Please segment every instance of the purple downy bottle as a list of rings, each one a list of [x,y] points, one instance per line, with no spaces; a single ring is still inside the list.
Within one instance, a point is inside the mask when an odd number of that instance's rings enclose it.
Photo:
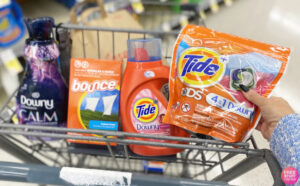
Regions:
[[[42,17],[35,19],[29,19],[25,20],[26,25],[29,33],[29,37],[26,41],[25,49],[24,51],[27,64],[25,77],[16,97],[17,105],[17,117],[20,124],[59,127],[66,127],[67,109],[67,96],[68,94],[67,87],[58,69],[59,51],[57,46],[53,38],[52,29],[54,25],[54,20],[50,17]],[[43,137],[44,140],[54,140],[54,138]],[[29,139],[37,139],[33,137],[29,137]]]

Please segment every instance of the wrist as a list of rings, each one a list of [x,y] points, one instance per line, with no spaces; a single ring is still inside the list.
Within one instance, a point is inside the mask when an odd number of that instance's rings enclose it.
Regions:
[[[289,123],[289,121],[293,118],[298,116],[299,118],[299,115],[295,113],[291,113],[289,114],[284,115],[286,116],[281,117],[279,121],[275,123],[274,122],[274,127],[272,131],[272,134],[270,135],[270,139],[268,140],[272,141],[272,138],[275,137],[278,132],[275,131],[281,131],[280,128],[284,128],[286,127],[285,124]],[[273,122],[272,125],[273,127]]]

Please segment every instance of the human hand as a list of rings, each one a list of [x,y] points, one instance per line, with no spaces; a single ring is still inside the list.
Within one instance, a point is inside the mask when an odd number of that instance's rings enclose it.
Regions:
[[[240,85],[241,88],[244,95],[249,101],[258,106],[261,110],[262,117],[258,125],[257,129],[261,131],[263,137],[269,141],[275,128],[282,117],[286,116],[286,115],[295,113],[294,111],[288,103],[287,101],[279,97],[272,97],[268,99],[260,95],[253,90],[248,90],[246,86]]]

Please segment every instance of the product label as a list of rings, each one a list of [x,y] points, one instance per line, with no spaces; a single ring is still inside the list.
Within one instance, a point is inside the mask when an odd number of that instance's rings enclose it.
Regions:
[[[109,171],[107,170],[87,169],[81,168],[67,167],[63,167],[59,173],[59,178],[69,184],[74,185],[112,185],[129,186],[131,185],[132,177],[132,173],[128,172]]]
[[[133,111],[136,118],[137,119],[142,122],[150,122],[157,118],[159,108],[158,110],[157,100],[154,100],[150,98],[142,98],[138,100],[137,100],[135,104],[134,105],[134,109]]]
[[[131,120],[136,130],[140,133],[144,133],[162,135],[170,135],[170,125],[168,124],[162,123],[162,118],[164,115],[166,111],[166,109],[163,105],[152,92],[150,89],[144,89],[136,95],[131,107],[132,108],[131,115]]]
[[[246,141],[256,127],[260,119],[261,115],[260,110],[251,102],[246,98],[241,90],[240,85],[246,86],[264,97],[268,97],[284,73],[291,49],[261,43],[214,31],[201,26],[193,25],[187,25],[180,33],[174,45],[170,75],[170,96],[166,113],[163,118],[163,122],[177,126],[193,132],[211,136],[229,142],[233,142]]]
[[[55,109],[54,99],[52,99],[40,98],[40,93],[38,92],[33,92],[30,97],[26,97],[25,95],[19,95],[18,98],[18,102],[19,102],[17,111],[17,115],[21,123],[27,123],[39,125],[56,126],[59,122],[58,115]]]
[[[91,129],[106,130],[118,130],[119,110],[120,88],[121,66],[121,61],[98,60],[86,59],[71,58],[70,69],[69,96],[68,119],[68,127],[71,128]],[[100,144],[105,144],[101,142],[89,142],[87,143]],[[68,140],[74,142],[83,142],[78,140]],[[93,136],[90,134],[80,134],[84,135]]]
[[[38,125],[45,126],[66,127],[67,98],[67,88],[63,79],[58,70],[57,63],[57,58],[59,55],[58,47],[54,44],[49,45],[26,45],[25,50],[25,54],[27,62],[27,70],[24,79],[16,97],[17,107],[16,112],[19,124]],[[47,137],[42,139],[48,139]]]
[[[31,108],[35,109],[35,107],[44,107],[48,110],[50,110],[54,108],[54,100],[52,99],[35,99],[27,98],[26,96],[22,95],[20,96],[21,100],[21,106],[24,107],[33,107]],[[35,92],[34,94],[33,92],[32,96],[34,96]],[[37,94],[39,95],[39,93],[36,93]]]
[[[231,112],[239,115],[245,118],[250,119],[254,111],[254,108],[249,108],[242,104],[237,102],[234,102],[217,94],[211,93],[207,95],[206,98],[207,103],[211,105],[211,106],[215,106],[227,112]]]
[[[155,73],[152,71],[145,71],[144,74],[145,77],[148,78],[155,77]]]
[[[97,90],[102,90],[100,91],[109,90],[113,90],[116,88],[117,82],[113,80],[109,81],[103,80],[105,81],[99,81],[97,80],[90,83],[86,81],[84,81],[80,82],[78,79],[74,78],[72,82],[72,84],[71,88],[73,92],[93,92]]]
[[[89,128],[92,129],[107,130],[118,130],[118,122],[114,121],[116,122],[112,121],[104,121],[90,120],[89,123]]]
[[[228,60],[226,56],[221,56],[216,52],[210,49],[204,48],[200,48],[194,47],[196,48],[190,48],[184,51],[179,59],[178,66],[178,72],[180,80],[191,87],[195,87],[199,88],[211,86],[220,80],[224,74],[225,67],[227,60]]]

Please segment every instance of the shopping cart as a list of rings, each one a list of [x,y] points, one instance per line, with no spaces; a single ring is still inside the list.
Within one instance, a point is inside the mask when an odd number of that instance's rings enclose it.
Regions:
[[[274,179],[274,185],[283,185],[280,178],[281,168],[270,150],[258,148],[253,137],[244,143],[228,143],[197,134],[192,134],[191,138],[130,133],[118,131],[90,130],[22,125],[14,124],[16,107],[15,102],[16,93],[9,98],[0,111],[0,145],[2,149],[25,163],[0,162],[0,179],[24,182],[30,182],[42,184],[53,184],[64,185],[75,184],[84,185],[88,184],[93,185],[99,184],[108,185],[186,185],[227,185],[231,181],[265,162],[266,161]],[[167,32],[154,30],[133,30],[87,27],[63,24],[59,26],[71,31],[77,30],[82,32],[91,31],[101,34],[105,32],[111,34],[113,38],[118,34],[126,34],[129,39],[132,34],[140,34],[141,38],[156,37],[162,38],[165,60],[170,61],[173,44],[178,33],[174,31]],[[129,144],[157,146],[184,149],[181,153],[174,156],[160,157],[146,157],[133,154],[128,147]],[[71,139],[106,142],[106,146],[97,146],[73,144],[67,142],[66,139]],[[154,174],[146,167],[151,162],[161,162],[164,167],[161,175]],[[77,133],[97,134],[103,137],[74,135]],[[125,44],[113,39],[112,51],[114,54],[114,47],[119,44]],[[48,137],[61,139],[57,141],[45,141],[42,137]],[[37,140],[28,140],[27,136],[34,136]],[[112,147],[109,142],[115,142],[118,146]],[[169,143],[165,141],[176,141],[185,143]],[[117,138],[107,138],[107,136],[114,136]],[[153,140],[140,140],[141,138]],[[82,37],[84,51],[84,39]],[[98,44],[98,51],[101,46]]]

